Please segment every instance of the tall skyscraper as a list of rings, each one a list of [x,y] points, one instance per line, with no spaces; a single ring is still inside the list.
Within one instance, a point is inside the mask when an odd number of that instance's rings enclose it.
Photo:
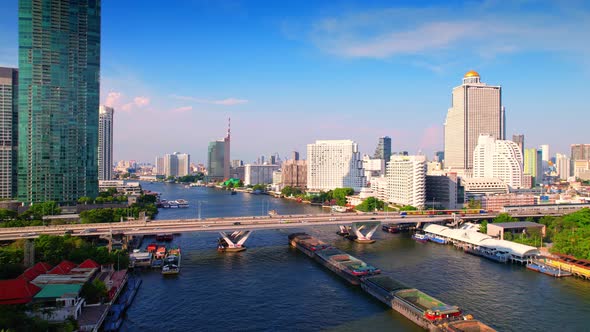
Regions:
[[[353,188],[357,192],[366,185],[366,178],[364,174],[361,156],[356,143],[351,140],[319,140],[314,143],[307,145],[307,186],[311,191],[321,190],[325,191],[345,187]]]
[[[549,162],[550,158],[550,154],[549,145],[545,144],[543,145],[541,145],[540,148],[542,155],[542,160],[544,163],[544,164]]]
[[[174,177],[178,175],[178,160],[177,153],[172,153],[174,154],[166,154],[164,157],[164,172],[166,177],[174,176]]]
[[[228,128],[226,137],[224,139],[210,142],[208,148],[208,172],[207,179],[217,181],[230,178],[230,170],[231,166],[230,155],[230,136],[231,138],[230,123],[228,119]]]
[[[521,151],[521,153],[524,157],[524,140],[525,138],[523,134],[514,134],[512,140],[512,141],[518,145]]]
[[[525,149],[524,164],[524,173],[533,176],[533,185],[537,186],[543,182],[542,154],[542,152],[535,148]]]
[[[470,71],[465,74],[462,85],[454,88],[452,94],[452,106],[449,108],[444,126],[444,145],[445,169],[470,170],[473,166],[473,152],[480,134],[488,134],[497,139],[505,140],[505,112],[502,103],[501,86],[490,86],[480,81],[480,75],[474,71]]]
[[[413,206],[417,208],[424,208],[425,204],[426,190],[426,160],[425,156],[401,156],[393,156],[387,166],[387,201],[396,204]]]
[[[516,143],[506,140],[496,140],[492,135],[480,135],[477,146],[474,151],[473,162],[473,178],[496,178],[501,180],[510,187],[516,189],[522,188],[523,166],[523,158],[519,147]]]
[[[292,160],[297,161],[299,160],[300,156],[298,151],[293,151],[292,154]]]
[[[99,180],[111,180],[113,171],[113,127],[114,109],[106,106],[100,106],[99,111],[98,149],[98,172]]]
[[[557,153],[556,156],[556,167],[559,178],[559,179],[566,180],[571,176],[571,160],[567,157],[568,156],[563,154]]]
[[[385,160],[385,163],[389,162],[391,155],[391,138],[387,136],[384,136],[379,138],[378,144],[375,151],[374,158],[376,159],[380,159]]]
[[[18,85],[18,69],[0,67],[0,198],[12,198],[16,196],[17,144],[17,132],[18,126],[17,122],[18,116],[17,107]]]
[[[164,161],[164,157],[159,157],[158,155],[155,160],[155,174],[158,175],[165,175],[165,168]]]
[[[282,171],[282,179],[281,181],[284,186],[296,187],[302,189],[306,189],[307,179],[307,164],[306,160],[299,160],[291,159],[284,162],[281,169]]]
[[[101,12],[100,0],[85,1],[71,0],[21,0],[19,4],[19,97],[18,168],[18,199],[24,202],[62,201],[74,201],[83,196],[97,197],[98,193],[98,130]]]

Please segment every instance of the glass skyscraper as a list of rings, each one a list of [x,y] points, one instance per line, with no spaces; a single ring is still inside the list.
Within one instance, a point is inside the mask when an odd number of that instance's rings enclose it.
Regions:
[[[82,196],[95,197],[98,192],[98,174],[97,160],[100,52],[100,0],[19,0],[19,69],[18,170],[18,199],[27,203],[52,200],[62,202],[73,201]]]
[[[377,147],[375,151],[374,158],[379,159],[385,160],[385,164],[386,163],[390,161],[391,153],[391,138],[387,136],[379,137],[379,141]]]

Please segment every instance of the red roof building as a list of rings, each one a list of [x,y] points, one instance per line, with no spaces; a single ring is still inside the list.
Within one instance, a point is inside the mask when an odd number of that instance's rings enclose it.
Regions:
[[[47,274],[59,274],[64,275],[68,273],[74,268],[76,267],[76,264],[66,260],[64,260],[54,267],[54,268],[47,272]]]
[[[51,270],[52,266],[48,264],[43,262],[40,262],[24,271],[18,278],[29,282],[33,280],[38,276],[42,274],[44,274]]]
[[[100,268],[100,264],[99,264],[94,261],[90,259],[87,259],[84,261],[79,265],[78,264],[78,268]]]
[[[0,305],[7,304],[20,304],[29,303],[32,299],[41,289],[25,280],[20,278],[15,279],[7,280],[0,280]]]

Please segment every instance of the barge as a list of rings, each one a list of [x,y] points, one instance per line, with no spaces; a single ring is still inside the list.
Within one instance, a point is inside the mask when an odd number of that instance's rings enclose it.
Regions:
[[[290,245],[322,264],[352,284],[361,286],[364,291],[393,309],[423,328],[430,331],[457,332],[491,332],[495,330],[479,321],[473,319],[471,315],[463,315],[462,311],[458,306],[449,305],[418,290],[407,286],[387,276],[380,275],[381,271],[352,256],[321,241],[305,233],[295,233],[288,236]]]
[[[171,248],[168,253],[167,257],[164,260],[161,272],[163,276],[164,275],[177,275],[180,271],[181,255],[180,248]]]

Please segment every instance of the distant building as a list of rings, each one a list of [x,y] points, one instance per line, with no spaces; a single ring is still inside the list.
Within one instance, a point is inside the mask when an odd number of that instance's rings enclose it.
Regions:
[[[387,177],[383,176],[379,176],[381,177],[376,177],[370,178],[370,187],[374,194],[374,197],[378,198],[378,199],[383,201],[387,201],[388,197],[388,181]]]
[[[307,185],[307,164],[306,160],[296,160],[288,160],[284,162],[281,169],[282,171],[282,183],[284,186],[288,186],[297,188],[301,189],[305,189]]]
[[[461,180],[456,173],[445,173],[447,174],[435,175],[426,175],[425,183],[426,193],[425,202],[426,206],[433,208],[455,209],[459,209],[463,207],[464,199],[464,191],[461,184]]]
[[[518,236],[524,233],[532,233],[534,230],[538,232],[541,237],[545,236],[546,225],[533,222],[523,221],[525,222],[492,223],[489,223],[487,227],[487,235],[495,237],[501,240],[504,240],[504,236],[506,232],[510,232],[514,235]]]
[[[473,178],[498,178],[505,182],[510,188],[517,189],[522,188],[523,164],[523,157],[517,144],[511,141],[505,140],[496,140],[492,135],[483,134],[479,137],[477,146],[475,148],[473,158]]]
[[[509,188],[507,184],[503,181],[499,179],[495,178],[463,178],[462,183],[464,187],[466,199],[467,198],[484,195],[501,194],[506,194],[509,192]]]
[[[558,153],[556,155],[556,166],[558,177],[563,180],[567,180],[571,175],[571,159],[566,156],[568,155],[566,155]]]
[[[208,163],[207,168],[208,172],[207,177],[207,181],[219,181],[229,178],[231,173],[230,166],[230,140],[231,134],[229,124],[226,137],[224,139],[215,141],[209,143],[208,152]]]
[[[386,162],[384,159],[380,159],[372,158],[368,155],[364,155],[362,160],[363,164],[363,168],[367,179],[371,177],[378,177],[385,174],[385,166]]]
[[[533,176],[529,174],[523,174],[522,184],[522,188],[525,189],[531,189],[533,186],[534,181],[533,180]]]
[[[173,176],[177,176],[178,172],[178,159],[176,153],[172,154],[166,154],[164,157],[164,171],[165,171],[164,175],[167,177]]]
[[[273,184],[273,172],[279,169],[279,165],[264,165],[246,164],[244,167],[244,185],[269,184]]]
[[[292,154],[292,160],[298,161],[300,158],[299,152],[297,151],[293,151]]]
[[[518,145],[522,155],[524,156],[524,142],[525,138],[523,134],[516,134],[514,135],[513,136],[512,141]]]
[[[505,120],[504,115],[505,111],[502,105],[502,95],[500,86],[490,86],[480,81],[480,75],[474,71],[470,71],[463,77],[463,84],[453,89],[452,96],[452,106],[448,110],[444,126],[444,147],[445,169],[460,170],[470,170],[473,166],[473,153],[480,134],[488,134],[499,140],[505,140]]]
[[[384,160],[386,164],[388,162],[389,162],[391,155],[391,138],[387,136],[384,136],[379,138],[378,144],[376,148],[375,153],[373,158],[376,159]]]
[[[178,172],[176,176],[185,176],[190,174],[191,173],[190,166],[190,155],[185,153],[177,153],[176,155],[178,162]]]
[[[11,198],[16,197],[17,183],[17,161],[18,119],[18,104],[17,100],[18,94],[18,69],[0,67],[0,198]]]
[[[574,162],[573,160],[574,172],[574,176],[578,179],[585,181],[590,180],[590,160],[575,160]]]
[[[98,143],[98,164],[99,180],[111,180],[113,177],[113,130],[114,108],[102,105],[99,109]]]
[[[235,160],[231,160],[231,168],[235,168],[241,166],[243,166],[244,165],[242,160],[237,160],[237,159]]]
[[[388,188],[387,201],[395,204],[404,205],[410,205],[419,208],[425,208],[426,190],[426,160],[425,156],[393,156],[388,164],[386,174]]]
[[[572,144],[571,147],[571,157],[572,161],[579,160],[590,160],[590,144]]]
[[[481,198],[481,208],[488,211],[495,211],[500,212],[505,206],[520,205],[531,205],[535,204],[535,196],[531,194],[522,194],[510,193],[508,194],[498,194],[485,196]]]
[[[572,169],[571,171],[575,177],[582,180],[586,180],[590,179],[590,144],[571,144],[571,159]]]
[[[444,151],[438,151],[436,152],[435,153],[436,161],[440,163],[443,163],[444,161]]]
[[[524,174],[530,174],[533,178],[533,185],[536,186],[543,183],[542,152],[534,148],[525,149],[524,164]]]
[[[155,160],[155,175],[165,175],[164,157],[159,157],[158,155]]]
[[[307,145],[307,183],[308,189],[312,191],[329,190],[346,187],[352,188],[357,192],[366,185],[366,178],[364,174],[361,156],[356,143],[350,140],[319,140],[314,143]]]

